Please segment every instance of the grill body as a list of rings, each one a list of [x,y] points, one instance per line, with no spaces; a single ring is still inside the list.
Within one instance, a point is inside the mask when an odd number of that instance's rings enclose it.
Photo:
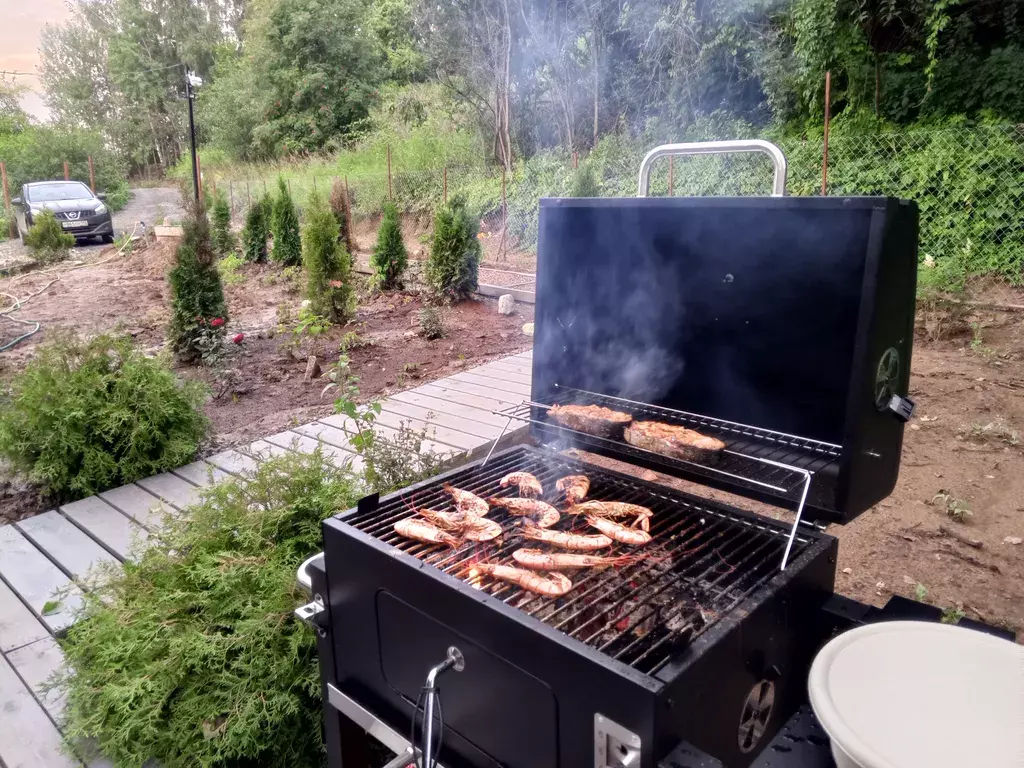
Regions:
[[[803,699],[807,666],[820,637],[814,622],[834,585],[836,541],[818,532],[802,534],[786,571],[778,570],[786,532],[782,526],[730,507],[672,491],[538,449],[518,447],[492,457],[485,467],[475,463],[383,499],[372,498],[323,524],[334,685],[400,730],[407,730],[425,673],[454,644],[465,654],[466,669],[441,683],[444,720],[442,762],[453,767],[563,768],[593,764],[595,716],[606,717],[641,737],[641,765],[650,768],[683,738],[731,766],[747,765]],[[408,503],[439,507],[444,482],[485,495],[498,494],[497,478],[514,469],[527,469],[551,478],[581,472],[592,478],[592,495],[633,493],[632,500],[656,505],[655,541],[683,538],[682,548],[654,563],[582,577],[563,607],[490,582],[480,590],[466,576],[459,555],[394,541],[389,532],[393,521],[413,515]],[[701,625],[669,642],[659,621],[639,640],[662,643],[645,655],[632,649],[629,637],[609,640],[565,620],[575,595],[620,595],[649,572],[657,574],[642,595],[645,601],[669,589],[685,588],[701,608]],[[749,712],[751,693],[771,687],[771,711]],[[478,553],[489,562],[503,561],[504,549]]]

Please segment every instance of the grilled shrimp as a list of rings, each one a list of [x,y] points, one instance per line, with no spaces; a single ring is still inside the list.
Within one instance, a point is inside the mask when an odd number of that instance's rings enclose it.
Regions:
[[[433,544],[444,544],[453,548],[459,546],[460,540],[450,533],[443,531],[427,521],[414,518],[409,518],[396,522],[393,527],[395,531],[400,535],[423,542]]]
[[[646,532],[650,530],[650,521],[654,513],[648,508],[640,505],[622,502],[593,500],[572,506],[568,511],[571,514],[577,514],[590,515],[606,519],[635,518],[630,527],[639,528]]]
[[[502,488],[512,485],[518,485],[520,496],[530,498],[535,498],[541,496],[543,492],[543,487],[539,480],[532,474],[525,472],[513,472],[504,476],[499,483]]]
[[[571,505],[579,504],[586,496],[589,490],[590,484],[589,478],[584,475],[571,475],[559,479],[556,483],[557,490],[563,492],[567,502]]]
[[[532,518],[540,528],[548,528],[556,524],[561,516],[559,511],[545,502],[535,499],[529,499],[505,497],[493,497],[487,500],[490,505],[507,509],[512,515],[525,516]]]
[[[556,571],[569,570],[581,568],[600,568],[626,565],[636,561],[639,556],[635,555],[628,555],[616,557],[606,557],[594,555],[572,553],[546,552],[542,550],[525,548],[516,550],[512,553],[513,558],[523,567],[533,570]]]
[[[542,575],[533,571],[509,566],[481,563],[477,563],[473,567],[481,573],[489,575],[494,578],[517,585],[525,590],[548,597],[559,597],[569,592],[573,586],[572,580],[560,573],[553,573]]]
[[[592,535],[578,534],[562,531],[541,528],[533,524],[528,524],[522,528],[522,534],[524,538],[547,543],[553,546],[576,551],[594,551],[608,547],[613,544],[613,540],[606,535]]]
[[[480,517],[488,515],[489,507],[487,501],[472,493],[454,487],[446,483],[441,487],[453,497],[457,509],[462,512]]]
[[[642,546],[648,544],[652,539],[651,534],[644,530],[628,527],[607,518],[598,517],[594,515],[587,515],[586,520],[593,527],[605,535],[620,543],[635,546]]]
[[[441,530],[450,532],[468,540],[480,542],[490,541],[499,537],[503,532],[500,524],[494,521],[459,512],[441,512],[425,508],[417,508],[417,513]]]

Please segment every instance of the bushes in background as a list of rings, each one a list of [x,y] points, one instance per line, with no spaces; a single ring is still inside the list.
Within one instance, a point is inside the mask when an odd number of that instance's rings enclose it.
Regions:
[[[301,263],[302,253],[299,219],[292,197],[283,178],[278,178],[278,192],[273,202],[271,220],[271,226],[274,242],[272,256],[274,260],[285,266],[294,266]]]
[[[231,230],[231,211],[228,199],[222,191],[218,190],[215,194],[211,211],[212,225],[212,243],[215,253],[220,256],[225,256],[235,250],[236,246],[235,236]]]
[[[310,303],[309,308],[313,314],[325,317],[333,323],[341,322],[348,316],[352,299],[352,292],[350,283],[351,259],[339,239],[339,225],[328,205],[318,193],[314,192],[310,197],[302,234],[302,257],[307,276],[307,297]]]
[[[585,162],[578,167],[573,175],[568,196],[576,198],[593,198],[601,196],[600,188],[592,164]]]
[[[267,243],[270,233],[270,226],[273,204],[268,193],[251,204],[247,212],[245,224],[242,235],[244,255],[246,260],[254,262],[265,262],[267,258]]]
[[[401,287],[401,276],[407,266],[408,256],[402,237],[400,220],[397,208],[393,203],[386,203],[383,210],[383,217],[378,232],[377,242],[370,260],[376,285],[384,291]]]
[[[356,481],[318,453],[289,454],[263,462],[249,477],[221,482],[180,518],[172,519],[137,562],[129,561],[104,584],[84,596],[84,614],[61,642],[67,664],[67,736],[74,742],[92,741],[99,752],[119,765],[141,765],[150,761],[168,768],[261,766],[273,768],[322,765],[321,698],[315,633],[294,618],[292,611],[307,599],[295,583],[295,571],[304,559],[322,548],[321,520],[355,504],[362,492]]]
[[[339,224],[339,237],[347,253],[354,258],[355,254],[355,249],[352,230],[352,222],[351,209],[346,186],[340,179],[336,179],[332,186],[329,197],[329,205]]]
[[[65,334],[43,346],[11,382],[9,395],[0,402],[0,453],[59,502],[81,498],[189,463],[206,431],[207,421],[201,410],[207,389],[199,382],[180,382],[164,362],[148,358],[125,338],[99,336],[87,341]]]
[[[458,300],[468,297],[476,290],[478,283],[478,268],[481,252],[481,247],[478,239],[479,221],[467,211],[463,198],[457,197],[447,205],[440,208],[434,218],[434,228],[430,253],[426,268],[426,278],[429,285],[437,296],[446,300]]]
[[[206,213],[200,203],[192,202],[183,224],[183,237],[176,252],[175,265],[169,273],[171,287],[172,315],[168,333],[171,349],[180,360],[191,363],[198,362],[219,348],[224,336],[227,317],[227,307],[217,266],[217,259],[212,246]]]
[[[32,250],[34,258],[41,263],[48,264],[66,259],[70,248],[75,245],[75,236],[64,231],[54,212],[46,208],[42,212],[33,216],[33,224],[24,238],[26,245]]]

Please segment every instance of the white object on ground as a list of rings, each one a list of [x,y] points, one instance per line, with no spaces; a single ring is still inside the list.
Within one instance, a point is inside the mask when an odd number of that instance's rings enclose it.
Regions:
[[[824,730],[829,734],[837,768],[965,768],[970,765],[989,768],[1019,768],[1024,744],[1024,647],[971,629],[942,624],[906,621],[877,623],[856,628],[831,640],[814,659],[809,678],[810,703]]]
[[[514,309],[514,298],[512,294],[504,294],[498,298],[498,312],[502,315],[511,315]]]

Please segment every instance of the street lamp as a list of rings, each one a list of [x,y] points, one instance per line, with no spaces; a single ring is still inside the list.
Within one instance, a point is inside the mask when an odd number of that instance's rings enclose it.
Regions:
[[[188,103],[189,124],[190,130],[191,152],[194,192],[196,201],[199,201],[200,195],[197,154],[196,149],[195,127],[193,102],[195,98],[195,89],[203,85],[203,79],[190,70],[186,70],[186,92]]]

